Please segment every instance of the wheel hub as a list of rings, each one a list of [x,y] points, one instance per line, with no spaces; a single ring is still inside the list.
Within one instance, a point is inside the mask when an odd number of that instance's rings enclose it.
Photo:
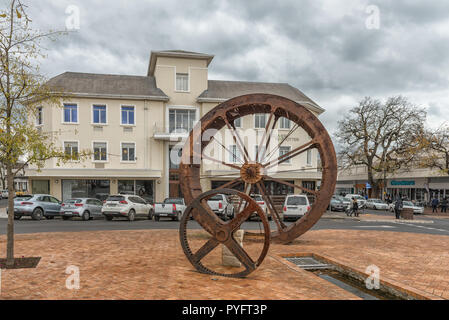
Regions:
[[[263,173],[263,168],[261,164],[257,163],[245,163],[242,167],[240,171],[240,174],[243,181],[250,184],[254,184],[258,182],[262,179]]]

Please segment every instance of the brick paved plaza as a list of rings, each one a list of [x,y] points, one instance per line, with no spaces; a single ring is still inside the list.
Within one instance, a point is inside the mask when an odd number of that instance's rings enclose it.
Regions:
[[[449,298],[449,237],[443,236],[377,231],[353,231],[331,230],[310,231],[291,245],[272,244],[263,265],[246,279],[233,279],[217,277],[197,273],[184,256],[176,230],[150,230],[146,231],[113,231],[16,235],[16,256],[42,256],[37,269],[2,270],[2,282],[1,299],[360,299],[354,295],[308,272],[290,266],[278,257],[283,255],[313,253],[327,257],[361,272],[374,263],[380,268],[381,279],[406,288],[428,299]],[[80,267],[80,290],[68,290],[65,285],[68,276],[65,272],[68,265],[74,265]],[[0,236],[0,249],[5,247],[5,236]],[[249,252],[259,244],[247,244]]]

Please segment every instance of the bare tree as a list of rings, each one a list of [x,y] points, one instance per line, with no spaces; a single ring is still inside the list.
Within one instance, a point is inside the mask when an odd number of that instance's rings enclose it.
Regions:
[[[342,168],[348,168],[352,166],[366,166],[368,175],[368,181],[371,185],[373,196],[379,197],[380,193],[380,182],[382,181],[385,189],[387,175],[395,172],[400,169],[406,169],[416,155],[416,151],[420,145],[416,138],[416,134],[423,131],[426,114],[425,110],[412,104],[405,98],[401,96],[389,97],[385,103],[369,97],[364,98],[357,107],[352,108],[343,120],[339,121],[338,130],[336,134],[340,146],[339,157]]]
[[[46,57],[42,54],[41,42],[46,39],[52,39],[62,32],[43,32],[31,29],[31,21],[26,12],[26,6],[19,0],[10,0],[6,9],[0,11],[0,162],[5,166],[8,191],[9,195],[8,208],[9,214],[7,228],[7,266],[12,267],[14,263],[14,177],[27,165],[33,165],[41,168],[47,159],[56,158],[60,161],[67,161],[79,156],[66,155],[61,148],[56,146],[54,134],[44,132],[36,128],[34,119],[40,105],[44,99],[47,105],[60,105],[59,98],[53,95],[44,78],[39,72],[39,67],[34,63],[37,59]]]

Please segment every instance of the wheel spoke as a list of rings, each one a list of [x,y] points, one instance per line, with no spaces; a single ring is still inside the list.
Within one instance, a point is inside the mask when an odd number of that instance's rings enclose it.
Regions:
[[[219,141],[214,137],[212,137],[214,136],[210,137],[223,147],[228,153],[234,157],[234,153],[233,153],[227,148]],[[239,157],[235,157],[237,158],[238,158],[238,159],[240,163],[244,163],[244,161]]]
[[[228,163],[227,163],[224,161],[215,159],[206,155],[202,154],[201,157],[202,159],[206,159],[223,165],[233,168],[240,171],[240,167],[236,165]]]
[[[226,117],[223,117],[224,120],[228,128],[231,132],[233,136],[234,141],[239,149],[242,155],[244,156],[245,162],[249,162],[250,160],[250,158],[247,150],[240,137],[240,136],[237,131],[233,125],[231,127],[231,125]]]
[[[274,149],[270,151],[268,155],[267,154],[268,161],[268,163],[270,159],[291,134],[299,128],[299,125],[295,123],[295,124],[291,130],[288,133]]]
[[[215,231],[214,231],[217,226],[223,225],[223,221],[214,213],[211,210],[207,203],[207,200],[203,200],[199,201],[196,200],[190,205],[195,209],[199,211],[198,216],[194,216],[195,220],[209,233],[213,236],[215,235]]]
[[[285,225],[282,221],[279,214],[276,209],[272,200],[269,196],[264,184],[263,181],[257,184],[262,194],[262,196],[267,205],[267,206],[270,211],[271,215],[275,222],[277,226],[279,231],[283,230],[286,226]]]
[[[237,178],[215,189],[219,190],[217,189],[222,189],[230,187],[238,183],[241,183],[242,181],[240,177],[238,178]]]
[[[278,157],[278,158],[273,160],[272,162],[268,162],[263,165],[267,170],[286,161],[287,161],[294,157],[307,151],[308,150],[312,149],[316,143],[315,139],[310,141],[294,149],[283,155]]]
[[[264,178],[265,179],[270,180],[289,186],[293,188],[297,188],[307,193],[313,194],[313,195],[317,196],[319,192],[317,191],[308,189],[298,185],[294,184],[278,179],[274,178],[270,176],[265,175]]]
[[[208,254],[219,245],[219,241],[214,238],[210,238],[192,257],[195,262],[196,263],[200,261]]]
[[[262,156],[260,158],[261,162],[260,160],[261,163],[264,159],[269,146],[274,129],[275,126],[279,119],[279,117],[277,116],[275,116],[275,119],[271,128],[270,134],[268,136]]]
[[[226,246],[234,255],[246,268],[246,269],[251,271],[255,269],[256,267],[255,263],[242,247],[231,237],[231,239],[226,242],[225,243]]]
[[[254,205],[248,205],[245,209],[237,214],[233,220],[228,223],[228,227],[230,232],[233,232],[239,228],[243,222],[245,222],[250,216],[253,212],[257,210],[257,207]]]
[[[271,121],[274,115],[274,110],[271,111],[273,112],[271,112],[265,128],[262,138],[256,152],[256,156],[255,161],[258,162],[262,162],[259,159],[259,154],[261,151],[262,146],[265,139],[271,123]],[[272,132],[270,130],[270,137]],[[262,158],[262,157],[260,158],[261,160]],[[263,153],[265,153],[264,151]]]

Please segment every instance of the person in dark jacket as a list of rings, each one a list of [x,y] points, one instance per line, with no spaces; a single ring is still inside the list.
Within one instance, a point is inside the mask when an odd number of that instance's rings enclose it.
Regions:
[[[446,209],[447,211],[448,201],[446,197],[441,201],[441,212],[445,212],[445,213],[447,212]]]
[[[436,198],[434,198],[431,203],[432,207],[432,213],[433,213],[437,212],[437,208],[439,203],[439,200]]]
[[[400,219],[400,215],[403,208],[403,204],[402,199],[401,197],[397,197],[395,204],[395,213],[396,219]]]

